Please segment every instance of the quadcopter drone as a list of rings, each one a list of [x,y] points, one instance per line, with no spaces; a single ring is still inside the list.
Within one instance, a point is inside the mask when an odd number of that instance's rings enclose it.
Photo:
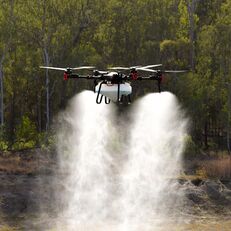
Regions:
[[[97,93],[96,101],[97,105],[101,103],[104,96],[105,104],[109,104],[111,101],[119,103],[123,103],[126,98],[126,102],[131,103],[131,98],[132,88],[131,83],[135,81],[142,81],[153,80],[157,82],[158,90],[161,94],[161,85],[163,78],[163,73],[179,73],[186,72],[186,70],[161,70],[151,69],[162,66],[162,64],[155,64],[153,65],[142,66],[124,67],[114,67],[108,68],[108,71],[104,71],[94,70],[96,68],[92,66],[84,66],[73,68],[64,68],[44,66],[40,66],[40,68],[62,71],[65,72],[63,76],[64,80],[73,79],[83,79],[90,80],[94,82],[94,92]],[[80,75],[75,72],[79,70],[91,70],[93,74],[87,75]],[[140,72],[148,72],[149,74],[148,76],[144,76],[140,75]]]

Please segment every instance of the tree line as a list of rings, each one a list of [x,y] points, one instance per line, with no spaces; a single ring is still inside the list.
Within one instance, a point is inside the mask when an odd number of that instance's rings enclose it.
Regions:
[[[230,72],[231,52],[231,1],[226,0],[90,0],[0,0],[0,121],[1,125],[0,140],[0,149],[18,149],[41,145],[50,129],[52,119],[75,93],[83,88],[92,89],[88,82],[68,81],[61,81],[62,74],[54,72],[43,71],[39,69],[39,65],[67,66],[93,65],[101,69],[116,65],[129,66],[162,63],[166,69],[187,69],[191,71],[181,76],[175,75],[171,77],[166,76],[165,89],[175,93],[186,110],[191,121],[191,139],[197,146],[207,148],[211,147],[218,148],[229,146],[229,130],[231,103],[231,76]],[[135,91],[135,98],[146,92],[153,91],[153,87],[144,84],[143,89]]]

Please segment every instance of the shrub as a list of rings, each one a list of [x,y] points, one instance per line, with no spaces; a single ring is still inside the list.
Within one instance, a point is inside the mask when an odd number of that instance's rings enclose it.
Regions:
[[[199,148],[195,143],[190,135],[188,135],[185,137],[185,141],[186,145],[184,155],[185,157],[190,159],[196,157],[201,153]]]
[[[36,143],[37,143],[38,135],[35,124],[30,120],[28,116],[23,116],[22,119],[21,123],[16,127],[16,133],[15,131],[16,141],[14,145],[13,144],[13,149],[26,149],[35,147]]]
[[[8,142],[6,141],[5,134],[5,127],[4,126],[0,126],[0,151],[6,151],[8,148]]]

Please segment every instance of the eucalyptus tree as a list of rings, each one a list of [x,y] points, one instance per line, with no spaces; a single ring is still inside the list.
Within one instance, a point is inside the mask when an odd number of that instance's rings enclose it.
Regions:
[[[0,38],[0,123],[3,127],[4,121],[4,75],[3,68],[6,57],[11,47],[12,43],[12,38],[14,27],[15,22],[14,11],[14,0],[10,0],[12,1],[1,1],[0,16],[0,31],[1,29]]]
[[[39,63],[41,65],[49,66],[52,62],[52,59],[54,55],[55,51],[59,45],[57,41],[58,39],[59,31],[62,31],[62,20],[58,16],[63,9],[63,2],[59,0],[55,0],[49,1],[44,0],[40,1],[25,1],[22,5],[21,11],[22,29],[23,33],[22,38],[23,36],[24,41],[28,41],[34,45],[34,50],[39,49],[42,57],[43,63]],[[46,130],[50,129],[49,128],[50,122],[50,99],[52,91],[51,90],[52,88],[48,71],[47,69],[45,72],[45,84],[46,104],[45,108],[46,120]]]
[[[221,10],[218,14],[216,24],[215,23],[216,30],[216,34],[218,42],[216,48],[216,57],[218,61],[217,70],[218,68],[217,74],[219,74],[220,78],[217,82],[217,86],[218,91],[221,91],[220,95],[221,95],[220,99],[221,104],[220,108],[221,113],[219,113],[219,119],[224,125],[226,120],[227,142],[227,147],[230,152],[230,124],[231,120],[230,116],[231,112],[231,67],[230,69],[231,61],[231,49],[230,51],[231,43],[231,1],[225,1],[221,6]],[[225,111],[228,117],[224,116]]]
[[[224,128],[224,121],[225,115],[224,113],[227,107],[227,103],[225,103],[226,88],[225,83],[225,78],[228,79],[228,75],[224,73],[228,73],[228,69],[224,71],[229,59],[229,50],[228,48],[230,43],[229,36],[229,23],[225,24],[225,15],[229,18],[229,16],[224,13],[224,7],[228,1],[223,1],[218,0],[214,1],[210,1],[205,3],[199,2],[196,11],[198,20],[197,37],[195,46],[196,50],[195,69],[195,73],[192,79],[192,85],[195,87],[192,99],[197,99],[195,106],[196,111],[194,119],[195,125],[197,122],[197,130],[200,130],[201,136],[204,140],[204,146],[209,147],[209,140],[208,142],[209,133],[213,132],[215,128]],[[200,7],[204,4],[208,10],[205,17]],[[224,17],[224,22],[220,19]],[[216,9],[216,12],[213,10]]]

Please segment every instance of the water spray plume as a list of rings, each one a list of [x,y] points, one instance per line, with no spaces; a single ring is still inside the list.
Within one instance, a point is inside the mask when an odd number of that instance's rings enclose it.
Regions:
[[[184,139],[187,123],[175,97],[171,93],[149,94],[135,103],[130,114],[132,122],[127,127],[116,124],[114,119],[115,115],[114,105],[95,104],[95,97],[93,93],[86,91],[73,98],[67,110],[61,114],[57,145],[60,156],[60,173],[63,177],[64,191],[60,192],[63,206],[65,205],[59,215],[59,230],[81,230],[92,231],[97,230],[136,231],[141,230],[146,231],[157,230],[174,215],[182,195],[178,189],[176,177],[181,169],[181,157],[184,147]],[[126,129],[129,130],[129,139],[120,139],[121,135]]]
[[[111,121],[114,117],[110,114],[113,111],[112,106],[104,105],[99,105],[95,103],[95,97],[93,93],[88,91],[86,91],[73,98],[68,109],[61,115],[62,127],[59,133],[58,148],[60,155],[60,164],[61,170],[65,176],[65,185],[66,191],[62,198],[66,203],[66,207],[62,215],[63,220],[66,225],[65,230],[78,230],[78,227],[87,224],[93,224],[95,225],[102,222],[107,216],[108,192],[108,188],[110,184],[110,176],[111,158],[106,149],[107,145],[107,141],[111,131]]]
[[[144,97],[135,104],[132,113],[134,115],[133,122],[131,129],[130,141],[128,145],[128,156],[127,161],[121,174],[121,179],[123,191],[122,197],[123,209],[122,229],[127,231],[140,230],[159,230],[158,228],[169,222],[171,217],[175,214],[174,220],[177,216],[176,211],[181,199],[182,195],[178,189],[177,177],[181,169],[181,158],[184,147],[184,140],[186,132],[186,127],[187,123],[174,95],[165,92],[160,94],[150,94]]]

